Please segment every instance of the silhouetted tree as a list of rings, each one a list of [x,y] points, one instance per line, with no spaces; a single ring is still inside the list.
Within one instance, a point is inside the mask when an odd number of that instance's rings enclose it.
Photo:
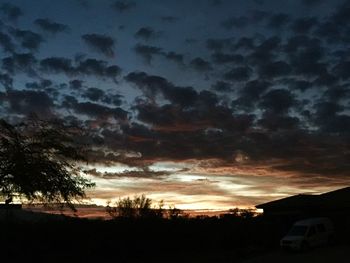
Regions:
[[[126,198],[119,199],[115,204],[115,206],[111,207],[109,202],[106,209],[106,210],[109,215],[115,218],[118,217],[122,217],[131,218],[136,217],[136,211],[134,208],[133,201],[130,197],[126,197]]]
[[[184,211],[180,209],[175,207],[176,206],[169,206],[169,209],[167,211],[167,217],[170,219],[187,218],[189,217],[189,215],[185,213],[184,212]]]
[[[153,209],[154,213],[157,218],[163,218],[165,213],[164,204],[164,200],[160,200],[158,203],[158,205],[154,208]]]
[[[137,195],[132,199],[129,197],[121,198],[117,201],[111,206],[110,201],[107,206],[106,211],[111,217],[116,218],[120,217],[129,218],[166,218],[173,219],[178,217],[183,216],[183,212],[181,210],[174,207],[169,207],[169,209],[164,209],[164,201],[162,200],[157,203],[158,204],[153,206],[152,199],[148,198],[144,195]]]
[[[139,195],[141,196],[136,196],[132,199],[129,197],[121,198],[116,202],[112,208],[109,204],[107,207],[107,213],[109,213],[112,217],[139,218],[143,218],[148,217],[155,216],[155,211],[153,211],[152,206],[152,200],[144,195]]]
[[[241,209],[240,214],[240,216],[244,218],[244,219],[248,219],[252,218],[257,215],[256,211],[253,209]]]
[[[228,213],[222,214],[219,216],[222,218],[228,218],[232,217],[239,218],[247,219],[252,218],[258,215],[255,209],[246,208],[248,209],[232,208],[234,209],[229,209]]]
[[[56,123],[50,123],[37,120],[33,120],[13,126],[4,120],[0,120],[0,195],[6,198],[6,203],[12,202],[12,197],[16,196],[20,198],[25,198],[30,201],[36,200],[47,203],[66,203],[70,208],[74,209],[72,201],[85,196],[85,190],[95,185],[80,175],[80,170],[76,163],[83,158],[72,139],[71,133],[68,132],[62,124]]]
[[[121,198],[117,201],[111,207],[111,202],[108,202],[106,209],[106,211],[111,217],[116,218],[120,217],[127,218],[165,218],[170,219],[187,218],[190,216],[174,206],[169,206],[169,209],[164,209],[164,200],[159,201],[157,205],[152,206],[152,199],[148,198],[144,195],[137,195],[132,199],[129,197]]]

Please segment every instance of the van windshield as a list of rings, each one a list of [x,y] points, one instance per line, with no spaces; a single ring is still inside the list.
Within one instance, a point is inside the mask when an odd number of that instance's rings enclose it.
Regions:
[[[306,226],[293,226],[291,230],[289,231],[288,235],[291,236],[304,236],[306,234],[308,227]]]

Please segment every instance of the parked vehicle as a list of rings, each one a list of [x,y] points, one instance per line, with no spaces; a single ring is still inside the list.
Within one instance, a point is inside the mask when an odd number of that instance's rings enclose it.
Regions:
[[[310,218],[305,220],[299,221],[296,222],[286,236],[283,237],[280,242],[280,246],[283,248],[301,251],[305,251],[310,248],[325,245],[333,242],[334,238],[334,227],[330,219],[326,218]]]

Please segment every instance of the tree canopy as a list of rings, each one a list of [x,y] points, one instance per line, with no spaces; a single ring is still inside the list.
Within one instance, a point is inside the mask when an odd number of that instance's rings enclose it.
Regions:
[[[20,124],[12,125],[4,120],[0,120],[0,195],[6,198],[7,203],[11,201],[13,196],[26,199],[30,201],[38,201],[46,203],[65,203],[74,210],[73,200],[85,197],[85,190],[94,186],[94,184],[82,176],[77,162],[84,159],[79,149],[73,139],[73,133],[62,124],[58,123],[52,123],[36,120],[28,121]]]
[[[170,219],[185,218],[189,216],[181,210],[171,205],[168,209],[164,209],[164,200],[159,201],[157,205],[152,205],[153,200],[143,195],[137,195],[133,198],[127,197],[121,198],[111,205],[111,203],[107,204],[106,212],[113,218],[131,218],[135,219],[148,218],[166,218]]]

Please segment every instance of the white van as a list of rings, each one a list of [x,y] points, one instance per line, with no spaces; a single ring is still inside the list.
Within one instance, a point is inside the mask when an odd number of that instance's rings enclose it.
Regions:
[[[304,251],[311,247],[315,247],[328,244],[332,242],[334,238],[334,228],[332,222],[327,218],[312,218],[296,222],[286,236],[283,237],[280,242],[280,246],[283,248]]]

